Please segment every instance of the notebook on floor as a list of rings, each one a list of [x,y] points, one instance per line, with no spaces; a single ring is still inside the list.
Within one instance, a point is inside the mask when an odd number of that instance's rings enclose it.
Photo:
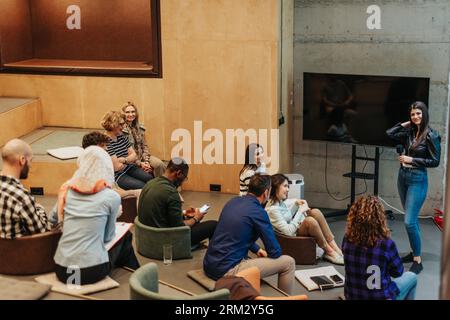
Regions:
[[[65,147],[54,149],[48,149],[47,152],[50,155],[61,160],[65,160],[78,158],[81,153],[84,149],[78,146],[75,146],[71,147]]]
[[[337,271],[333,266],[329,266],[325,267],[322,267],[310,269],[300,270],[295,271],[295,276],[300,283],[309,291],[318,290],[323,290],[330,289],[343,286],[345,281],[344,276]]]

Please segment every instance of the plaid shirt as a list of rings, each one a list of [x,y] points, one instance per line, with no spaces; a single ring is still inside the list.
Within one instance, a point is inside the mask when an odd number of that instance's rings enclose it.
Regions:
[[[391,279],[391,277],[398,277],[402,275],[404,269],[395,244],[393,240],[389,239],[379,240],[374,247],[368,248],[355,245],[351,243],[344,237],[342,248],[343,250],[345,266],[345,284],[344,291],[346,299],[360,299],[364,300],[375,299],[395,299],[399,292],[397,285]],[[378,266],[380,271],[379,276],[379,289],[375,288],[370,289],[369,284],[373,285],[377,283],[377,273],[370,269],[369,266]]]
[[[35,202],[35,200],[24,187],[19,180],[9,176],[0,175],[0,238],[5,239],[12,239],[24,236],[47,231],[51,229],[51,225],[48,221],[44,208]]]

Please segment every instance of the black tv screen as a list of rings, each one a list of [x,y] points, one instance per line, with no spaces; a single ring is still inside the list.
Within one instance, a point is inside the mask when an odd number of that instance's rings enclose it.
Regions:
[[[397,123],[409,120],[408,109],[414,101],[423,101],[428,107],[429,86],[430,78],[388,76],[356,75],[314,73],[304,73],[303,112],[303,140],[317,140],[356,144],[393,147],[396,143],[387,137],[385,131]]]

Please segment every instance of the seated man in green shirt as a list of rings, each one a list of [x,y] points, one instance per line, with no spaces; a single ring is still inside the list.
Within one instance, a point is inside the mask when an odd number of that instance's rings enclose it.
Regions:
[[[191,245],[194,246],[198,244],[206,238],[211,238],[216,228],[217,221],[212,221],[200,222],[204,217],[205,213],[201,213],[198,208],[191,208],[185,211],[182,210],[182,203],[177,188],[187,179],[189,167],[183,158],[174,158],[169,163],[163,175],[148,182],[142,190],[139,200],[138,209],[138,218],[141,223],[152,227],[163,228],[177,227],[185,225],[191,227]]]

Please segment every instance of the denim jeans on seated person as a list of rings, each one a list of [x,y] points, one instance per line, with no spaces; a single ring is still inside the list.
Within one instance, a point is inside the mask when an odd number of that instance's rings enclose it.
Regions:
[[[397,278],[393,278],[393,280],[396,284],[398,288],[400,291],[396,298],[396,300],[413,300],[415,299],[415,295],[417,283],[417,276],[414,272],[406,271],[408,272],[404,272],[401,276]]]
[[[151,174],[146,172],[142,169],[134,165],[124,173],[117,179],[117,183],[119,187],[125,190],[129,190],[142,189],[148,181],[149,181],[155,177]]]

